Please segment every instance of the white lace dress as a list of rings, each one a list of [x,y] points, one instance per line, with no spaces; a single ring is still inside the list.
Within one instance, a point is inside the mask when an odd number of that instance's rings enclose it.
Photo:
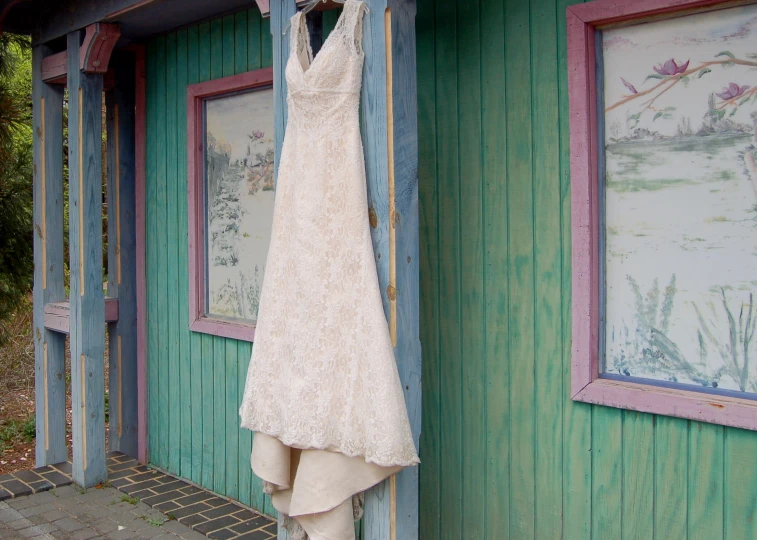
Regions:
[[[298,12],[291,20],[291,53],[285,70],[288,87],[288,121],[279,168],[271,241],[261,297],[255,340],[240,412],[242,426],[255,432],[251,461],[254,473],[265,481],[278,512],[294,517],[311,539],[352,539],[353,497],[401,469],[419,462],[410,427],[381,298],[369,226],[365,169],[359,126],[359,103],[363,63],[362,38],[363,1],[347,0],[340,19],[314,60],[305,19]]]

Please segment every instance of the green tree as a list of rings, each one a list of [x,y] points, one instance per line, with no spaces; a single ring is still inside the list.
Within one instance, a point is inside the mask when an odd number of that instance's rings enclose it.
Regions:
[[[11,314],[25,294],[29,293],[33,280],[33,234],[32,181],[33,173],[31,75],[30,47],[28,38],[5,33],[0,38],[0,324]],[[0,330],[0,341],[4,337]]]

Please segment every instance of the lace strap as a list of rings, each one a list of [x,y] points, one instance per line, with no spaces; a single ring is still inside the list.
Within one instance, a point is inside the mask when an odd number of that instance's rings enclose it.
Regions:
[[[307,57],[308,63],[312,62],[313,58],[311,46],[306,32],[304,32],[303,24],[307,23],[301,11],[297,11],[290,19],[290,55],[295,55],[299,59],[303,53]]]
[[[363,16],[367,9],[365,2],[357,0],[347,0],[343,8],[345,12],[340,20],[341,22],[339,30],[345,34],[345,40],[349,35],[350,31],[354,40],[354,44],[357,52],[362,54],[362,38]]]

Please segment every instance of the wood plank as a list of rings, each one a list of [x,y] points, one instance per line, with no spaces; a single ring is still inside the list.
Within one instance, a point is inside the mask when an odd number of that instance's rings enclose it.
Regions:
[[[270,42],[270,32],[264,36],[262,35],[260,14],[254,8],[247,11],[247,70],[250,71],[258,69],[262,66],[262,47],[261,38],[266,37]]]
[[[177,81],[177,33],[166,34],[166,57],[165,61],[166,81],[165,91],[166,97],[166,117],[165,121],[166,143],[165,163],[166,167],[166,204],[163,211],[165,218],[167,248],[166,257],[167,332],[164,336],[168,345],[167,356],[167,384],[168,398],[166,414],[168,439],[166,470],[175,474],[180,474],[181,427],[182,419],[181,396],[183,392],[180,377],[181,372],[179,363],[180,345],[179,334],[182,330],[179,325],[179,291],[178,246],[180,239],[178,235],[178,212],[177,203],[179,195],[177,170],[178,166],[178,137],[176,97],[179,91]],[[181,199],[185,198],[184,192]]]
[[[236,61],[235,58],[235,19],[234,15],[228,15],[222,18],[222,32],[223,68],[223,76],[230,76],[235,74]]]
[[[757,471],[754,458],[757,454],[757,438],[753,432],[739,429],[725,428],[724,455],[724,525],[723,537],[729,539],[748,539],[757,538],[757,522],[754,518],[755,507],[757,503]]]
[[[65,336],[46,329],[45,305],[65,300],[64,273],[63,205],[63,89],[42,83],[43,58],[50,54],[49,47],[42,46],[32,49],[32,81],[34,165],[34,266],[33,315],[35,359],[36,439],[35,462],[38,467],[68,460],[66,441],[66,393],[64,372]]]
[[[114,314],[116,320],[109,325],[110,339],[110,388],[109,393],[110,407],[109,450],[122,452],[135,458],[138,454],[138,442],[137,319],[137,274],[136,257],[137,243],[135,213],[136,209],[135,172],[135,84],[136,80],[135,57],[130,53],[116,53],[111,63],[117,84],[105,97],[108,104],[108,226],[109,248],[108,293],[111,298],[105,298],[105,317],[108,322]]]
[[[210,29],[210,23],[203,23],[198,26],[199,54],[199,81],[202,82],[207,81],[211,79],[210,42],[211,44]]]
[[[423,417],[420,445],[420,457],[422,464],[420,479],[420,514],[419,529],[425,537],[440,538],[439,518],[441,513],[440,497],[441,493],[440,472],[441,450],[439,440],[442,421],[438,414],[441,403],[441,375],[439,365],[439,328],[438,323],[440,310],[438,289],[439,271],[438,245],[439,241],[437,207],[438,203],[435,99],[434,8],[434,0],[420,0],[418,8],[417,66],[419,121],[419,171],[420,255],[420,314],[421,328],[420,335],[423,353],[423,401],[422,405]]]
[[[460,202],[461,272],[461,317],[462,409],[463,413],[462,434],[463,467],[462,471],[463,527],[466,537],[484,538],[487,487],[486,482],[487,462],[486,458],[487,416],[485,397],[487,372],[485,353],[484,304],[484,255],[482,153],[482,99],[481,92],[482,62],[480,16],[481,8],[479,0],[469,0],[457,3],[457,17],[459,28],[463,29],[458,35],[457,54],[466,61],[458,63],[459,121]]]
[[[202,386],[203,404],[202,414],[203,418],[202,451],[202,485],[210,489],[214,488],[215,438],[214,428],[215,420],[214,407],[215,403],[214,398],[214,337],[204,333],[201,337],[202,345],[202,374],[203,382]]]
[[[644,540],[654,537],[654,416],[633,411],[623,411],[622,439],[625,443],[622,450],[622,469],[623,501],[621,518],[622,522],[622,540]]]
[[[192,439],[191,450],[192,472],[189,478],[194,482],[199,484],[202,480],[202,458],[203,452],[202,445],[203,423],[203,394],[202,390],[203,384],[202,361],[202,338],[200,334],[189,332],[190,364],[191,412],[191,435]],[[199,82],[199,25],[188,28],[188,50],[187,81],[189,85]],[[185,311],[188,319],[188,304]],[[186,123],[186,112],[182,118]],[[188,211],[186,204],[184,204],[185,212]],[[184,159],[185,167],[188,160]],[[184,104],[186,97],[181,102]]]
[[[556,0],[557,20],[557,41],[559,45],[557,59],[559,114],[557,121],[560,135],[558,151],[560,159],[560,189],[561,199],[560,220],[561,240],[559,248],[561,253],[561,288],[559,292],[561,299],[562,341],[561,353],[562,365],[562,379],[567,384],[571,376],[571,359],[572,301],[570,284],[572,279],[570,171],[570,134],[569,125],[567,39],[565,10],[574,0]],[[589,538],[591,534],[591,502],[592,482],[591,467],[592,445],[592,407],[582,403],[573,402],[568,394],[563,392],[564,405],[563,434],[563,538]]]
[[[157,424],[151,424],[150,429],[159,429],[157,453],[150,460],[164,469],[169,469],[170,401],[169,347],[168,298],[168,229],[170,225],[167,220],[166,209],[168,204],[167,163],[167,140],[168,136],[167,125],[168,118],[166,89],[167,85],[167,51],[166,36],[157,39],[156,62],[156,112],[157,120],[155,125],[156,139],[156,166],[155,173],[157,177],[156,196],[156,237],[157,249],[154,263],[157,267],[156,276],[157,319],[155,323],[158,333],[158,347],[156,352],[160,381],[160,385],[157,389],[156,402],[158,406]]]
[[[509,332],[508,201],[507,184],[503,181],[507,171],[506,153],[507,143],[506,122],[505,79],[504,4],[484,1],[481,5],[482,61],[482,110],[484,117],[482,140],[483,154],[485,236],[485,352],[487,363],[486,407],[488,430],[486,444],[486,485],[487,489],[485,538],[501,538],[509,533],[509,497],[510,451],[509,442],[510,418],[509,397],[510,359],[508,354]]]
[[[107,480],[104,414],[104,356],[105,340],[103,323],[105,310],[102,282],[102,116],[101,108],[102,74],[85,74],[79,71],[78,54],[80,35],[79,31],[68,34],[69,65],[68,69],[69,111],[69,224],[71,331],[70,335],[71,365],[71,398],[74,410],[72,415],[73,479],[79,486],[90,487]]]
[[[213,491],[220,493],[225,493],[227,483],[226,472],[226,448],[227,444],[225,415],[226,407],[226,386],[227,376],[225,338],[213,337],[213,356],[214,360],[213,371],[213,396],[212,405],[214,422],[213,427],[213,451],[214,455],[213,462]]]
[[[58,333],[69,334],[70,304],[67,300],[66,302],[59,302],[49,303],[44,306],[44,326],[48,329]],[[105,298],[105,323],[113,323],[119,321],[119,303],[117,298]]]
[[[158,307],[158,296],[163,292],[157,288],[158,279],[157,275],[159,255],[157,240],[158,212],[157,202],[158,184],[157,166],[158,156],[156,151],[158,132],[157,126],[158,118],[157,100],[158,64],[157,57],[158,43],[156,39],[148,43],[146,50],[146,136],[145,153],[146,157],[145,178],[146,235],[145,256],[145,270],[147,313],[145,328],[147,336],[148,446],[148,455],[150,463],[155,463],[159,457],[159,433],[157,428],[149,429],[159,425],[160,406],[159,408],[160,376],[158,353],[159,336],[158,327],[159,314]]]
[[[224,410],[221,414],[219,420],[225,417],[225,430],[226,434],[225,453],[226,484],[224,494],[232,498],[239,499],[239,435],[240,431],[239,420],[239,409],[238,382],[235,375],[238,373],[237,340],[225,339],[226,382]]]
[[[689,428],[688,500],[687,519],[688,538],[694,540],[718,540],[724,538],[724,496],[725,492],[724,463],[724,427],[710,424],[691,422]]]
[[[266,18],[261,21],[261,63],[262,61],[261,67],[268,67],[272,66],[274,61],[273,46],[273,42],[271,32],[271,19]]]
[[[655,502],[654,525],[655,536],[661,538],[687,538],[688,456],[688,420],[660,416],[655,419]]]
[[[444,397],[441,403],[440,414],[441,421],[440,444],[442,449],[440,477],[442,481],[440,539],[457,539],[463,537],[462,522],[462,463],[463,459],[461,441],[462,411],[460,311],[461,307],[460,288],[460,188],[458,146],[458,123],[457,58],[456,52],[457,27],[455,3],[436,3],[435,21],[436,25],[436,70],[437,74],[436,99],[437,130],[441,137],[437,140],[439,248],[439,289],[444,308],[441,312],[439,322],[440,344],[440,371],[443,375],[441,392]]]
[[[536,409],[536,478],[535,499],[536,503],[535,534],[537,538],[555,538],[561,535],[563,510],[561,491],[554,487],[563,484],[563,437],[562,424],[565,389],[563,383],[559,358],[563,341],[560,307],[561,297],[554,292],[561,288],[561,252],[554,246],[559,246],[561,238],[560,223],[560,154],[553,150],[559,146],[559,134],[555,129],[555,119],[559,114],[557,76],[553,61],[558,52],[557,33],[553,30],[557,24],[554,0],[533,0],[530,16],[532,64],[533,173],[535,274],[535,391],[537,396]]]
[[[530,3],[520,1],[507,1],[505,25],[506,69],[509,75],[505,91],[508,107],[507,132],[507,166],[510,244],[508,265],[510,269],[509,298],[510,357],[518,360],[510,365],[510,405],[511,409],[510,448],[511,463],[510,474],[510,537],[515,538],[529,538],[534,536],[535,480],[535,429],[536,415],[534,369],[534,321],[535,317],[534,294],[534,228],[532,172],[533,162],[531,100],[531,64],[530,48],[524,45],[530,42],[529,19]]]
[[[392,92],[387,98],[392,114],[388,122],[393,128],[393,147],[387,158],[393,161],[394,190],[390,189],[390,198],[393,192],[395,219],[391,219],[390,231],[394,230],[394,246],[390,235],[389,249],[398,292],[394,301],[396,305],[395,320],[390,326],[396,328],[395,356],[415,446],[419,446],[421,427],[421,353],[419,321],[419,225],[418,202],[418,151],[415,14],[415,2],[391,0],[385,19],[391,27],[391,83],[387,89]],[[394,480],[393,493],[394,501],[389,501],[390,513],[390,538],[417,538],[419,518],[419,466],[403,469]],[[370,520],[366,518],[364,524],[369,531]]]
[[[189,266],[188,245],[188,214],[187,195],[188,185],[186,94],[188,78],[188,34],[186,29],[177,30],[176,66],[176,92],[174,101],[176,120],[177,154],[176,203],[178,224],[177,228],[178,300],[178,339],[179,343],[177,359],[181,392],[180,407],[181,411],[179,464],[181,477],[192,478],[192,430],[194,422],[191,393],[186,390],[191,387],[191,376],[190,361],[191,355],[189,327],[189,291],[187,286]]]
[[[248,11],[243,11],[234,15],[234,59],[235,63],[234,72],[237,74],[247,71],[248,59],[248,51],[249,47],[248,40]]]
[[[593,411],[592,434],[592,486],[593,490],[591,503],[592,521],[591,538],[597,540],[621,537],[623,479],[623,411],[604,407],[596,407]]]
[[[238,409],[234,411],[235,419],[239,434],[237,455],[238,461],[239,487],[239,500],[244,504],[252,507],[262,513],[264,506],[262,489],[259,497],[253,497],[252,474],[250,461],[252,442],[252,432],[246,429],[239,429],[239,415]],[[251,354],[251,347],[249,343],[237,341],[237,396],[240,403],[244,392],[246,380]]]

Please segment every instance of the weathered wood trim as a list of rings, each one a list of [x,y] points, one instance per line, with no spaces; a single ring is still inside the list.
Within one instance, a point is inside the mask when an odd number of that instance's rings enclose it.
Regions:
[[[254,324],[228,320],[209,316],[204,313],[205,283],[205,222],[204,215],[205,207],[204,196],[204,137],[203,104],[206,99],[226,94],[252,89],[270,87],[274,80],[273,68],[265,68],[253,71],[200,83],[189,85],[187,89],[188,222],[189,234],[189,321],[191,331],[253,342],[256,328]]]
[[[98,22],[87,26],[84,41],[79,50],[80,68],[84,73],[104,73],[107,71],[111,56],[119,37],[121,33],[118,25]]]
[[[88,74],[80,71],[79,60],[79,31],[68,34],[69,144],[69,200],[70,290],[70,340],[72,375],[72,400],[74,411],[72,417],[73,481],[84,487],[90,487],[107,480],[104,429],[104,332],[105,306],[102,282],[102,111],[102,74]]]
[[[605,26],[732,5],[730,0],[641,0],[637,2],[620,3],[613,0],[600,0],[567,7],[567,23],[571,151],[572,289],[572,331],[571,396],[572,400],[757,430],[757,401],[631,382],[601,379],[599,371],[600,290],[599,207],[600,203],[598,157],[599,147],[595,45],[595,30]]]
[[[62,302],[52,302],[44,305],[44,327],[49,330],[57,333],[68,334],[70,324],[69,322],[71,309],[68,301]],[[105,316],[104,323],[116,323],[119,319],[119,303],[117,298],[105,298]]]
[[[146,264],[146,67],[146,52],[143,44],[135,47],[136,56],[135,77],[135,190],[136,263],[137,311],[137,378],[138,420],[138,450],[137,459],[145,465],[148,461],[147,432],[148,428],[147,377],[147,323]]]
[[[45,306],[49,303],[65,300],[64,273],[63,203],[63,91],[61,87],[48,85],[42,81],[43,58],[49,54],[49,48],[42,46],[33,48],[32,58],[33,80],[32,93],[33,107],[34,167],[34,308],[33,312],[35,359],[36,437],[36,466],[43,466],[68,460],[66,439],[65,396],[65,336],[47,329],[45,322]]]
[[[123,52],[114,56],[113,75],[115,85],[106,93],[108,144],[108,239],[108,295],[118,299],[118,319],[109,323],[109,359],[110,363],[109,392],[111,412],[109,451],[117,451],[136,457],[138,453],[137,324],[135,185],[135,61],[133,53]],[[108,303],[106,299],[106,321],[108,318]]]
[[[120,28],[117,24],[95,23],[87,27],[84,41],[81,46],[78,54],[80,62],[79,68],[86,73],[107,73],[111,55],[120,35]],[[46,57],[42,61],[42,80],[49,84],[67,85],[68,63],[68,51],[63,51]]]

